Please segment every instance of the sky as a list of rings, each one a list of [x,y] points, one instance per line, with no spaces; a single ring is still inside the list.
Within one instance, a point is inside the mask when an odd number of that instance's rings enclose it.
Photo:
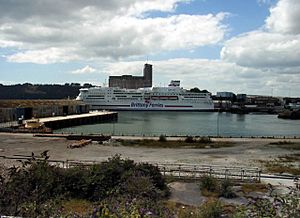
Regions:
[[[171,79],[181,80],[182,87],[206,89],[214,94],[219,91],[228,91],[239,93],[294,97],[300,95],[300,0],[121,0],[0,0],[0,83],[5,84],[27,83],[38,84],[90,83],[103,86],[107,84],[109,75],[121,75],[125,74],[142,75],[143,65],[147,63],[153,64],[153,86],[166,86]]]

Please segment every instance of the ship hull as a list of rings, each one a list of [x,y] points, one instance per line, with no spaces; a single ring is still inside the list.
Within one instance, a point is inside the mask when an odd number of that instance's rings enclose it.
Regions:
[[[190,104],[177,102],[166,103],[158,102],[130,102],[121,104],[115,103],[109,102],[111,103],[100,103],[98,104],[94,102],[89,104],[92,110],[106,110],[127,111],[214,111],[214,108],[212,104],[207,102],[201,103]]]

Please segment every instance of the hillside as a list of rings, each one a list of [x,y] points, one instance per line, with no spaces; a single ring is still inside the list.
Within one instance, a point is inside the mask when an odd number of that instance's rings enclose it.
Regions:
[[[65,85],[53,84],[34,84],[26,83],[24,84],[8,85],[4,85],[0,84],[0,99],[64,99],[68,98],[73,99],[79,94],[79,89],[85,87],[90,87],[93,85],[89,84],[85,84],[82,86],[78,83],[72,83],[70,84],[66,83]]]

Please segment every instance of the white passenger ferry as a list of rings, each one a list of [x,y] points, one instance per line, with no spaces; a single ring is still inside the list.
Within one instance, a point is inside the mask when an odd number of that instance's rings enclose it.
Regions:
[[[189,91],[180,87],[180,81],[176,80],[172,80],[168,87],[159,87],[135,89],[122,89],[114,87],[102,87],[84,88],[80,89],[80,93],[76,99],[82,101],[90,106],[91,110],[124,110],[167,111],[211,111],[215,108],[210,93],[198,93]]]

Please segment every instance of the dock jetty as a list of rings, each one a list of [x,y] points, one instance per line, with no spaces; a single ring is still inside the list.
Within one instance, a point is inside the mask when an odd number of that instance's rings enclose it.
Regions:
[[[94,111],[87,113],[83,114],[79,114],[64,116],[47,117],[43,118],[39,118],[39,122],[44,123],[45,126],[54,130],[57,129],[73,126],[75,126],[87,124],[99,123],[108,122],[112,122],[117,121],[118,117],[118,113],[116,112],[100,111]]]

